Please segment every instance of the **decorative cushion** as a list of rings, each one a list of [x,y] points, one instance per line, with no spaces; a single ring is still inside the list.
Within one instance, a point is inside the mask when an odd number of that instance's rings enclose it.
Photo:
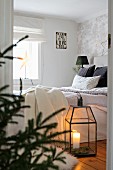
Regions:
[[[75,75],[72,85],[72,87],[76,88],[77,89],[86,90],[90,89],[89,90],[97,86],[98,82],[100,78],[100,76],[88,77],[84,77],[77,75]]]
[[[107,66],[103,66],[105,67],[97,67],[95,71],[94,72],[93,76],[99,76],[100,75],[101,76],[99,81],[97,85],[97,87],[107,87]]]
[[[92,65],[94,66],[80,68],[79,72],[78,73],[79,76],[85,77],[89,77],[93,76],[95,68],[95,65]]]

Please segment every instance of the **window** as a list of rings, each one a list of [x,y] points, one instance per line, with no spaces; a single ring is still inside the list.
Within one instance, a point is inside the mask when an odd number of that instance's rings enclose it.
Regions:
[[[14,15],[14,21],[13,34],[14,40],[18,40],[26,35],[29,35],[29,38],[25,41],[21,41],[15,49],[14,47],[14,56],[20,57],[24,59],[22,60],[18,60],[14,59],[13,66],[13,80],[14,78],[13,85],[14,85],[13,88],[15,90],[19,89],[19,79],[21,76],[23,84],[23,89],[29,88],[32,85],[36,85],[40,83],[41,83],[41,78],[42,70],[41,63],[43,63],[42,58],[43,58],[41,53],[42,43],[46,41],[44,25],[45,25],[44,19],[32,17],[16,15]]]
[[[16,57],[21,57],[22,59],[23,60],[15,59],[13,61],[13,79],[17,79],[16,80],[21,78],[27,81],[22,81],[25,83],[23,84],[28,84],[29,79],[30,81],[34,81],[35,83],[36,79],[38,83],[39,82],[40,76],[40,49],[41,43],[40,43],[36,41],[32,42],[34,41],[21,41],[13,50],[13,56]],[[16,41],[13,42],[16,43]]]
[[[19,43],[17,47],[13,49],[15,50],[14,51],[13,55],[16,57],[20,57],[23,59],[21,60],[14,59],[13,64],[13,78],[15,79],[19,79],[21,76],[21,78],[30,79],[37,79],[39,78],[38,71],[38,44],[37,42],[26,41]]]

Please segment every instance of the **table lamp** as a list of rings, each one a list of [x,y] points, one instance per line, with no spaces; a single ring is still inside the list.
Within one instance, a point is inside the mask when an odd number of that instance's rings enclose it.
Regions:
[[[82,65],[82,69],[83,67],[84,63],[85,65],[89,64],[87,57],[88,56],[78,56],[77,58],[76,65]]]

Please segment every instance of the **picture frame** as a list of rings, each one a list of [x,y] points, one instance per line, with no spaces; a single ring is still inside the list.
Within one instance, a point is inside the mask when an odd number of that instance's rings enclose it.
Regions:
[[[56,32],[56,48],[59,49],[67,49],[67,33],[60,32]]]

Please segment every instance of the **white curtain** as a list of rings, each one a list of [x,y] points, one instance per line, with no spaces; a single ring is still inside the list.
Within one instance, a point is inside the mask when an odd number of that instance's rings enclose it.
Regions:
[[[44,27],[44,19],[36,18],[35,18],[24,16],[15,15],[14,18],[14,39],[18,39],[26,35],[30,35],[29,36],[28,40],[37,41],[43,42],[46,41]]]

